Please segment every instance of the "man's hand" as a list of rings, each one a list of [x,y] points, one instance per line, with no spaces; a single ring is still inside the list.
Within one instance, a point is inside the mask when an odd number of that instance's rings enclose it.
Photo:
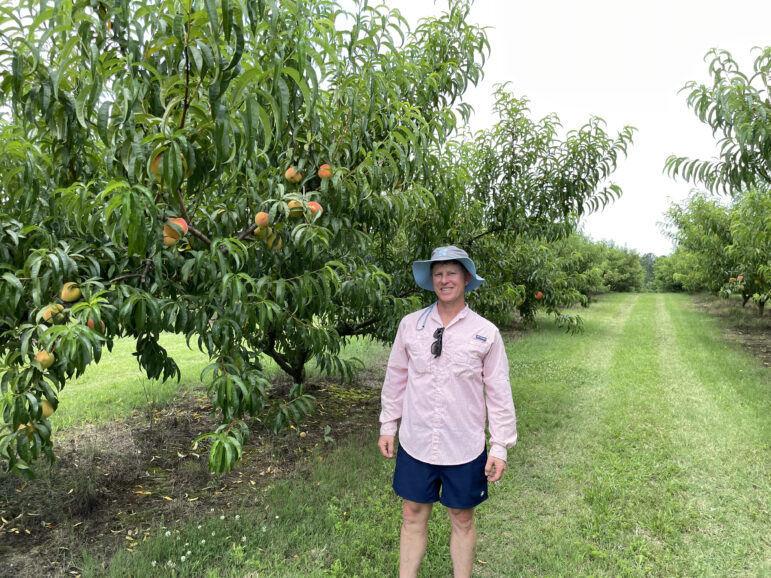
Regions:
[[[506,462],[498,458],[488,456],[485,468],[485,474],[487,477],[488,482],[496,482],[500,480],[506,467]]]
[[[391,435],[382,435],[379,437],[378,446],[382,455],[387,458],[393,458],[395,454],[394,455],[395,445],[395,436]]]

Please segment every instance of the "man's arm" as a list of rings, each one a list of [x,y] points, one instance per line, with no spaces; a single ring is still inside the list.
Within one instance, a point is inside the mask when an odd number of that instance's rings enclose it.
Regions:
[[[380,436],[378,443],[381,453],[386,457],[391,459],[394,455],[395,445],[395,438],[398,428],[398,421],[402,416],[402,405],[407,382],[407,368],[408,358],[402,335],[402,323],[399,328],[390,353],[384,382],[381,393]]]
[[[516,417],[509,379],[509,366],[501,335],[497,332],[484,362],[484,376],[486,400],[490,437],[490,458],[487,462],[491,469],[503,473],[501,469],[489,460],[494,458],[503,462],[504,470],[507,457],[507,449],[514,446],[517,440]],[[496,481],[501,478],[499,474],[496,479],[491,481]]]

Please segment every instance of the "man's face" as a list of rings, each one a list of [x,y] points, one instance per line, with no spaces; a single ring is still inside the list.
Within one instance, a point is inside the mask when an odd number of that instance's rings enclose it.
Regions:
[[[440,302],[448,304],[465,301],[465,287],[470,282],[471,276],[460,264],[454,262],[440,263],[435,264],[432,268],[432,278],[434,290]]]

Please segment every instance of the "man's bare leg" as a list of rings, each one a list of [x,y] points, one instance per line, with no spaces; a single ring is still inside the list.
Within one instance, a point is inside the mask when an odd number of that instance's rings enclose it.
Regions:
[[[428,534],[428,522],[432,509],[433,503],[420,503],[404,500],[403,507],[403,523],[400,536],[400,578],[417,578],[418,570],[426,550]]]
[[[452,526],[450,545],[451,558],[453,563],[454,575],[455,578],[470,578],[473,566],[477,535],[473,517],[474,513],[474,509],[458,509],[448,508],[448,512],[451,520]]]

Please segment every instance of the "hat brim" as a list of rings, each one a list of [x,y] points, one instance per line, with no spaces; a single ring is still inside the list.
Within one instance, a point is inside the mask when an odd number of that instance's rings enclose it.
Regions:
[[[431,264],[436,262],[447,261],[455,261],[460,262],[471,275],[471,279],[465,288],[465,292],[471,291],[477,288],[483,284],[485,280],[477,275],[473,261],[469,258],[463,257],[449,257],[445,259],[440,259],[417,261],[413,261],[413,275],[418,286],[423,289],[429,291],[434,291],[433,282],[431,276]]]

